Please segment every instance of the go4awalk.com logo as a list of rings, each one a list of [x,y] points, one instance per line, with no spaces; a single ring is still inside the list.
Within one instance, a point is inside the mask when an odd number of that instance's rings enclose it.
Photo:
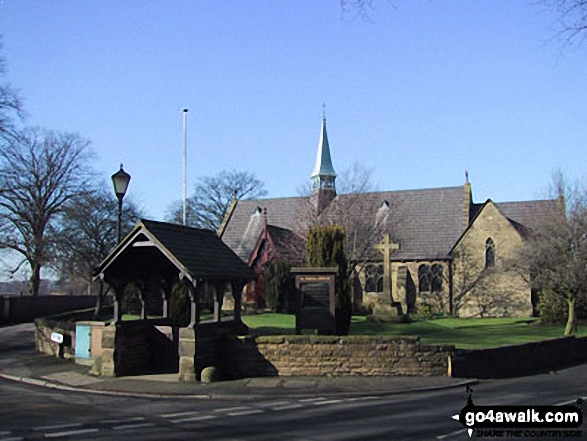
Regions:
[[[545,406],[478,406],[473,403],[471,387],[467,386],[468,399],[466,404],[460,412],[451,417],[465,426],[470,437],[474,435],[478,437],[508,437],[513,438],[517,437],[546,439],[555,438],[569,438],[582,436],[582,430],[579,429],[583,422],[582,399],[578,399],[575,405]]]

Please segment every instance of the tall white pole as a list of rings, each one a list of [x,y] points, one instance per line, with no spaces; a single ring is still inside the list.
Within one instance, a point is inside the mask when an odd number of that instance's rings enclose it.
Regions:
[[[183,225],[185,226],[187,223],[187,115],[188,109],[183,109],[183,142],[184,146],[183,153]]]

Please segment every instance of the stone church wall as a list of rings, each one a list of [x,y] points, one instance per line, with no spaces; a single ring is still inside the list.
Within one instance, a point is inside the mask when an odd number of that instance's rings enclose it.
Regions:
[[[404,313],[417,313],[418,306],[424,302],[432,306],[436,313],[449,313],[449,294],[450,290],[449,275],[449,265],[447,261],[430,261],[392,262],[391,269],[391,284],[393,301],[400,302]],[[435,292],[430,291],[426,292],[419,292],[419,286],[418,271],[421,265],[426,265],[430,267],[436,264],[442,266],[442,290]],[[362,291],[362,306],[371,310],[379,303],[386,301],[389,302],[389,299],[385,299],[383,293],[371,292],[365,291],[366,283],[366,278],[364,272],[359,273],[359,280]],[[380,264],[373,261],[373,265]]]
[[[453,296],[456,312],[460,317],[499,316],[530,317],[533,312],[530,287],[520,274],[512,269],[512,263],[516,257],[516,253],[523,245],[523,239],[510,222],[501,213],[493,203],[489,202],[454,250],[453,273]],[[485,269],[486,251],[486,243],[489,238],[493,241],[495,254],[495,266]],[[475,287],[461,297],[461,293],[468,291],[462,287],[471,285],[475,280]]]

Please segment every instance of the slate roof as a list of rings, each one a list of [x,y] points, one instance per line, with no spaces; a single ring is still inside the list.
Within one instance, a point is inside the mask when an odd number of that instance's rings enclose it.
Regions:
[[[509,219],[521,224],[526,227],[532,229],[547,218],[552,211],[557,209],[557,199],[552,200],[540,200],[517,202],[496,203],[501,212]]]
[[[400,249],[392,253],[392,260],[434,260],[448,258],[450,251],[467,227],[464,218],[466,199],[464,186],[453,187],[411,190],[374,192],[361,195],[361,211],[374,222],[381,213],[394,241],[400,244]],[[225,243],[243,260],[247,261],[256,244],[263,229],[264,223],[262,209],[267,208],[268,223],[304,235],[303,224],[300,220],[300,214],[306,209],[309,199],[302,197],[267,199],[239,201],[222,238]],[[523,236],[555,206],[554,200],[496,203],[498,207]],[[338,195],[327,210],[334,209],[337,203],[344,206],[345,199],[355,195]],[[472,204],[471,209],[471,220],[484,204]],[[389,204],[389,210],[385,216],[385,203]],[[379,255],[375,252],[374,259]],[[377,211],[383,206],[383,211]]]
[[[306,208],[307,198],[301,197],[292,197],[290,198],[282,198],[255,200],[239,200],[222,236],[222,240],[244,261],[248,261],[249,257],[255,246],[264,227],[262,208],[267,208],[267,222],[272,225],[292,231],[300,231],[299,214]]]
[[[394,239],[401,244],[401,249],[393,254],[392,259],[431,259],[446,258],[452,246],[463,231],[464,187],[451,187],[434,189],[376,192],[361,195],[361,208],[365,215],[375,220],[377,211],[385,200],[389,203],[389,213],[386,217],[387,224],[394,233]],[[302,224],[299,216],[307,207],[307,198],[302,197],[239,201],[222,238],[225,243],[230,247],[244,260],[248,259],[263,228],[262,208],[267,208],[268,224],[298,232]],[[344,205],[345,199],[355,195],[338,195],[332,204],[340,203]]]
[[[399,243],[400,249],[392,253],[392,260],[430,260],[447,258],[453,243],[457,240],[464,228],[464,187],[456,187],[367,193],[362,196],[365,215],[376,219],[377,212],[385,203],[389,203],[389,210],[384,219],[394,242]],[[343,199],[350,196],[341,195],[337,197]]]
[[[192,277],[205,279],[218,280],[245,279],[250,280],[254,278],[254,273],[213,231],[187,227],[180,225],[148,220],[141,220],[137,225],[97,268],[95,273],[102,271],[115,259],[133,258],[133,254],[150,252],[146,248],[154,247],[133,247],[133,244],[149,239],[171,260],[175,259],[174,264],[184,268]]]

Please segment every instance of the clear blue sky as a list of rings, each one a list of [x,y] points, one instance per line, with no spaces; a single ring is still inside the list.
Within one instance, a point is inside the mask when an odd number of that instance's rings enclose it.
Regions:
[[[163,219],[170,203],[182,196],[182,108],[188,107],[188,183],[191,194],[196,179],[228,168],[254,172],[266,185],[270,197],[293,196],[308,181],[315,159],[323,101],[327,107],[328,134],[335,167],[339,172],[357,162],[374,169],[373,179],[381,190],[454,186],[463,184],[465,170],[469,171],[475,200],[525,200],[543,196],[553,170],[560,167],[572,179],[584,177],[587,146],[587,46],[562,52],[560,43],[551,40],[556,14],[536,6],[530,0],[409,0],[379,1],[370,23],[341,15],[340,0],[243,1],[195,0],[116,1],[112,0],[1,0],[0,24],[8,70],[7,79],[22,91],[30,125],[78,133],[91,140],[98,170],[107,180],[122,162],[132,178],[129,194],[143,203],[150,218]]]

